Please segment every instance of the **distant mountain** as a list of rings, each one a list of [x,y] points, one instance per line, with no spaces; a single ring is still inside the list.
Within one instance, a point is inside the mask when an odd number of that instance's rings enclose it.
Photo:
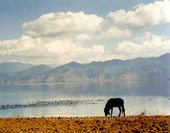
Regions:
[[[6,63],[1,63],[0,66],[0,73],[12,73],[21,71],[25,70],[34,66],[34,65],[29,64],[25,64],[17,62],[4,62]]]
[[[170,54],[168,53],[159,57],[143,58],[137,58],[130,60],[115,60],[115,59],[103,62],[99,61],[100,62],[94,62],[96,61],[86,64],[82,64],[75,62],[71,62],[67,64],[57,67],[53,69],[48,66],[44,65],[37,66],[18,72],[14,75],[10,77],[6,73],[0,74],[0,84],[4,84],[4,83],[8,84],[15,83],[48,83],[65,82],[86,81],[104,81],[125,80],[129,80],[150,79],[165,79],[170,78]]]
[[[9,78],[8,74],[0,73],[0,84],[4,84],[8,82]]]
[[[11,81],[16,83],[29,82],[41,82],[39,79],[40,77],[44,75],[44,73],[48,72],[48,71],[52,70],[52,68],[46,65],[41,65],[37,66],[27,69],[23,71],[21,71],[15,74],[11,79]]]
[[[4,63],[0,63],[0,84],[4,84],[8,82],[9,80],[10,82],[11,77],[13,77],[17,72],[25,70],[30,68],[34,66],[35,65],[30,64],[26,64],[17,62],[6,62]]]
[[[63,66],[74,67],[76,68],[77,67],[82,67],[82,64],[81,64],[73,61]]]
[[[101,62],[102,61],[96,62],[92,62],[88,64],[82,64],[74,62],[72,62],[56,68],[48,72],[44,77],[43,82],[66,82],[79,81],[83,81],[106,80],[112,80],[110,81],[117,80],[128,80],[149,79],[170,78],[170,67],[169,63],[170,59],[170,54],[166,54],[160,57],[142,58],[138,58],[130,60],[116,60],[114,59],[109,61]]]

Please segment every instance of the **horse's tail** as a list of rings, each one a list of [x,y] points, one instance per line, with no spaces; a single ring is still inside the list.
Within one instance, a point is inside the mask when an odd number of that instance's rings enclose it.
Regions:
[[[123,115],[123,112],[125,117],[125,112],[124,103],[123,101],[122,109],[122,113]]]

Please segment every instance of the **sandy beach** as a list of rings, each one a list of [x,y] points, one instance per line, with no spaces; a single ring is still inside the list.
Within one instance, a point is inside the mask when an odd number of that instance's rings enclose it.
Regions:
[[[113,117],[52,117],[30,118],[24,118],[20,117],[16,118],[0,118],[0,133],[6,133],[8,132],[13,133],[30,132],[28,133],[36,132],[44,133],[63,132],[113,132],[117,133],[124,132],[129,133],[127,132],[141,133],[146,132],[144,133],[151,132],[159,132],[168,133],[170,130],[170,115],[166,115],[162,116],[156,115],[158,116],[139,116]]]

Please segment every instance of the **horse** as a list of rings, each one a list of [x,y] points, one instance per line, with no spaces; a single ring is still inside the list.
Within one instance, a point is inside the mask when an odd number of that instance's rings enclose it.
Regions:
[[[120,98],[112,98],[108,100],[105,106],[104,111],[106,118],[108,114],[109,116],[110,114],[112,117],[113,107],[118,107],[119,111],[119,117],[121,115],[121,111],[123,116],[123,113],[125,117],[125,115],[124,100]],[[111,114],[110,113],[110,108],[111,110]]]

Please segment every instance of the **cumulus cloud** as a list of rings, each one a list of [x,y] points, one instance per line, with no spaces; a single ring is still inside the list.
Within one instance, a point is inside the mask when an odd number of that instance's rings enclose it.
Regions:
[[[97,35],[92,39],[100,40],[104,39],[119,38],[126,37],[130,37],[132,34],[130,30],[126,29],[123,30],[115,26],[113,26],[108,29],[109,30],[103,31],[99,34],[101,35]]]
[[[138,5],[134,7],[135,9],[136,10],[132,11],[119,10],[115,12],[111,12],[106,16],[110,18],[111,18],[112,25],[115,25],[120,28],[123,29],[137,30],[151,26],[155,26],[156,25],[170,22],[170,1],[168,0],[164,0],[162,1],[156,1],[153,3],[145,5],[143,4]]]
[[[161,1],[155,1],[154,3],[146,4],[147,5],[142,4],[135,6],[134,5],[134,10],[128,11],[122,9],[114,12],[110,12],[107,16],[100,24],[102,31],[101,29],[100,34],[97,35],[93,38],[98,40],[102,39],[117,38],[128,37],[132,36],[136,31],[141,31],[149,27],[154,26],[161,24],[168,23],[170,22],[170,1],[168,0],[163,0]]]
[[[106,51],[104,46],[99,44],[94,45],[90,47],[84,47],[78,43],[65,39],[65,40],[50,39],[38,38],[32,38],[28,36],[22,36],[19,40],[0,41],[0,59],[4,61],[18,61],[27,63],[38,64],[52,64],[59,65],[67,63],[72,61],[76,61],[81,63],[85,63],[93,61],[103,61],[113,59],[129,59],[139,57],[144,57],[159,56],[165,53],[170,52],[170,39],[166,36],[160,36],[152,34],[148,32],[142,37],[135,38],[133,41],[126,40],[121,42],[114,46],[113,45],[112,51]],[[2,58],[5,57],[7,58]]]
[[[87,15],[82,12],[72,13],[74,12],[70,12],[64,13],[65,12],[60,12],[58,13],[51,13],[43,15],[39,18],[35,20],[30,22],[26,22],[23,24],[23,28],[28,28],[28,29],[25,34],[26,35],[33,37],[56,37],[61,38],[78,36],[80,38],[88,38],[88,35],[85,34],[89,33],[88,34],[96,32],[100,30],[100,24],[103,19],[102,17],[97,16],[94,14]]]
[[[18,41],[17,39],[13,40],[10,40],[0,41],[0,54],[1,56],[8,55],[12,55],[13,54],[15,50],[18,46],[16,45]]]
[[[170,52],[170,38],[169,38],[166,36],[160,36],[152,34],[149,32],[144,34],[146,35],[145,36],[138,38],[132,41],[124,41],[119,43],[114,47],[113,48],[113,53],[116,54],[120,55],[124,55],[124,58],[129,58],[144,57],[159,56],[165,53],[166,53]]]
[[[155,1],[154,3],[146,4],[147,5],[142,4],[135,6],[133,10],[127,11],[122,9],[114,12],[110,12],[105,18],[103,18],[94,14],[86,14],[83,12],[78,12],[74,13],[72,12],[68,12],[64,13],[64,12],[51,13],[40,16],[39,18],[33,21],[23,23],[23,28],[26,28],[27,30],[24,34],[33,38],[40,37],[54,37],[59,39],[68,38],[74,40],[97,40],[117,38],[128,37],[132,36],[135,31],[144,29],[148,27],[170,22],[170,0],[163,0],[161,1]]]
[[[18,61],[31,63],[36,64],[54,64],[59,65],[67,63],[73,61],[77,61],[83,63],[89,62],[94,60],[98,60],[102,59],[104,54],[105,54],[104,46],[99,44],[94,45],[90,47],[84,47],[78,43],[71,41],[73,40],[66,39],[58,40],[60,39],[40,38],[32,38],[29,36],[23,36],[18,40],[0,41],[0,51],[1,59],[2,61],[2,56],[6,56],[9,60],[5,60],[8,61],[13,61],[15,57]]]

